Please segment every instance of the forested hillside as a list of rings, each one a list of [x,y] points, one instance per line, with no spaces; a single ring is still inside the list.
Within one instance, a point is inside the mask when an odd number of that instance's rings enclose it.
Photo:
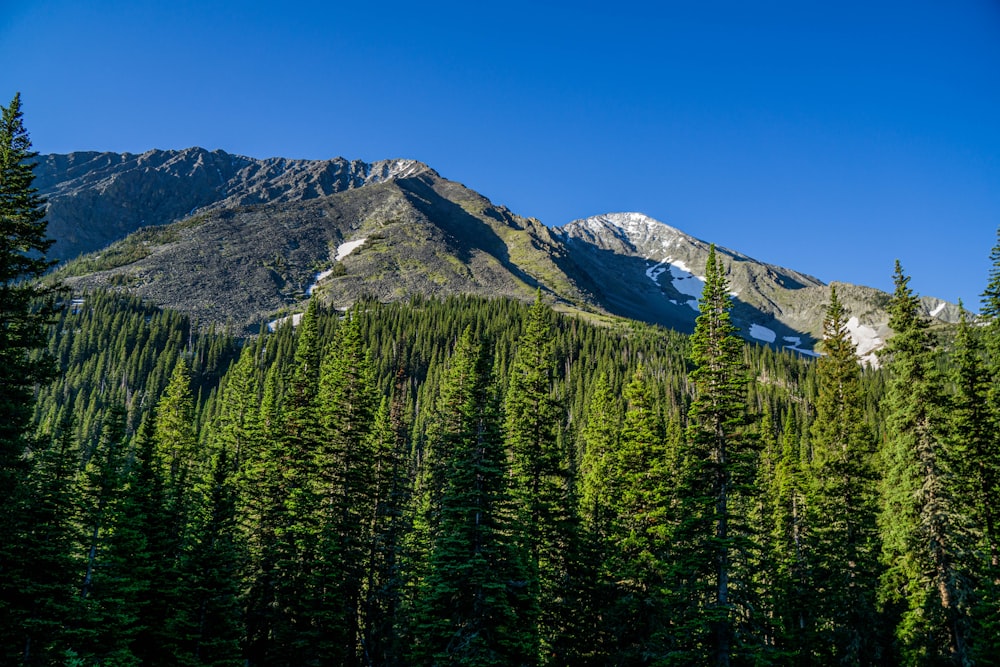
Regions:
[[[993,651],[993,433],[986,429],[990,369],[980,347],[995,343],[994,328],[963,326],[949,355],[937,350],[918,319],[903,323],[913,304],[902,275],[896,301],[900,328],[886,372],[861,371],[842,329],[847,313],[831,302],[826,356],[816,363],[737,340],[726,329],[724,291],[713,327],[703,326],[693,338],[636,323],[602,328],[552,313],[545,305],[475,298],[360,304],[347,314],[311,307],[299,326],[240,342],[120,296],[93,293],[61,311],[48,345],[64,372],[37,395],[38,440],[30,450],[31,528],[23,538],[21,585],[33,594],[8,606],[6,654],[13,662],[30,647],[28,664],[53,664],[71,657],[79,664],[708,664],[727,654],[732,663],[919,664],[927,654],[957,660],[956,645],[985,665]],[[941,552],[925,549],[925,518],[940,517]],[[948,512],[925,507],[917,489],[930,484]],[[930,396],[921,394],[917,367],[926,372]]]
[[[31,191],[30,151],[15,98],[0,122],[0,218],[0,318],[0,529],[0,663],[15,665],[183,665],[295,667],[317,665],[990,665],[1000,656],[1000,551],[996,502],[1000,482],[1000,235],[979,316],[965,315],[954,328],[932,330],[898,262],[888,324],[894,330],[876,371],[859,363],[847,328],[851,315],[832,288],[826,302],[821,358],[743,342],[731,318],[733,300],[723,254],[710,245],[693,335],[616,318],[603,326],[552,311],[539,289],[534,303],[466,296],[387,303],[362,299],[345,313],[311,300],[301,320],[246,339],[196,326],[186,317],[113,292],[66,293],[38,280],[48,268],[40,201]]]

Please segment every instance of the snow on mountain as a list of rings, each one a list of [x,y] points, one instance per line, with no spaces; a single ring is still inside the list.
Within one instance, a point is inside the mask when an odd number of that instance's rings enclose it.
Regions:
[[[301,322],[304,313],[297,313],[276,319],[267,323],[267,328],[269,332],[275,332],[281,325],[290,320],[293,327],[297,327]]]
[[[362,246],[367,240],[367,238],[362,238],[357,240],[346,242],[338,246],[335,257],[336,261],[340,261],[348,256],[356,249]]]
[[[879,363],[875,352],[884,346],[884,340],[875,328],[860,323],[858,317],[852,316],[847,323],[847,330],[856,346],[856,354],[862,362],[873,367],[878,367]]]
[[[669,271],[672,285],[676,291],[693,298],[685,302],[695,311],[699,311],[698,303],[701,295],[705,278],[694,274],[682,260],[676,260],[671,257],[667,257],[662,261],[652,266],[646,270],[646,274],[656,285],[661,286],[659,279],[662,274]],[[679,303],[675,300],[670,301],[674,303]]]
[[[784,336],[783,339],[787,344],[781,346],[788,350],[797,352],[804,355],[815,357],[823,356],[821,354],[810,349],[801,348],[802,341],[800,336]]]
[[[652,243],[659,246],[665,252],[681,242],[693,240],[681,231],[644,214],[636,212],[619,212],[599,215],[571,222],[565,227],[576,227],[586,230],[590,235],[600,237],[610,233],[635,249],[643,248]]]
[[[355,250],[363,245],[369,239],[364,238],[343,243],[338,246],[335,257],[335,261],[339,262],[348,256]],[[333,274],[335,268],[330,268],[316,274],[313,283],[306,288],[306,295],[312,295],[319,283],[326,278]]]
[[[778,335],[771,329],[755,323],[751,323],[749,332],[750,336],[758,340],[769,343],[774,343]]]

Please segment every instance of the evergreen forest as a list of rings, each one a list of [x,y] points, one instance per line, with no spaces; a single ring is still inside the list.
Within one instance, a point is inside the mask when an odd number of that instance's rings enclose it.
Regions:
[[[846,325],[850,315],[830,288],[819,359],[744,342],[731,321],[727,266],[711,251],[696,329],[690,336],[626,320],[604,325],[552,311],[540,293],[533,304],[468,296],[392,303],[362,301],[346,312],[326,309],[314,298],[299,322],[243,340],[114,291],[70,295],[40,278],[48,271],[43,204],[31,188],[31,153],[15,96],[0,127],[0,488],[4,539],[0,545],[0,665],[286,667],[333,665],[1000,665],[1000,234],[979,312],[953,327],[930,328],[901,265],[895,267],[889,339],[876,369],[860,365]]]

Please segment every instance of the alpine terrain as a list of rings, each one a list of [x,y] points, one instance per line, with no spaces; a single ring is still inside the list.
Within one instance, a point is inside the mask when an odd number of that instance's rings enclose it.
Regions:
[[[639,213],[609,213],[550,227],[516,214],[413,160],[379,161],[255,159],[193,148],[181,151],[150,151],[144,154],[78,153],[42,157],[37,183],[49,202],[49,232],[56,240],[51,256],[67,260],[56,274],[78,291],[107,285],[192,315],[200,323],[228,324],[247,332],[303,308],[307,297],[314,296],[342,309],[365,296],[391,302],[417,295],[475,294],[530,299],[538,288],[556,308],[602,316],[613,315],[659,324],[686,332],[693,332],[710,244]],[[813,355],[830,289],[811,275],[757,261],[736,251],[718,247],[734,297],[733,320],[744,338]],[[839,284],[839,297],[851,316],[849,327],[863,357],[882,344],[887,333],[889,295],[867,287]],[[926,315],[957,322],[957,306],[925,296],[921,305]]]

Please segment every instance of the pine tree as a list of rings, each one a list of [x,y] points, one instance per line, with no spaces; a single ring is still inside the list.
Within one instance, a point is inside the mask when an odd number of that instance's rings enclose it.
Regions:
[[[806,518],[806,462],[802,461],[798,423],[792,410],[788,409],[782,431],[779,452],[774,463],[774,470],[768,495],[770,502],[770,567],[773,580],[770,592],[780,637],[777,648],[796,657],[787,659],[789,664],[811,664],[810,643],[813,626],[812,609],[814,601],[807,596],[806,587],[807,565],[807,536],[811,527]]]
[[[527,585],[522,573],[514,572],[516,552],[511,538],[505,463],[495,393],[490,377],[488,360],[481,344],[474,337],[471,328],[466,328],[458,341],[442,383],[428,437],[430,475],[428,501],[430,554],[418,596],[416,627],[412,657],[415,664],[506,665],[535,663],[535,643],[519,632],[515,612],[517,587]]]
[[[62,422],[49,446],[36,453],[28,483],[31,495],[28,508],[28,529],[20,540],[18,558],[10,572],[20,582],[25,604],[20,622],[22,636],[20,664],[27,666],[51,664],[61,658],[67,646],[67,629],[76,612],[74,586],[78,569],[78,505],[80,501],[77,474],[80,453],[73,435],[72,415]]]
[[[173,664],[173,656],[177,651],[177,639],[173,632],[176,610],[182,595],[177,561],[180,545],[176,530],[176,518],[171,511],[171,499],[164,473],[165,465],[160,459],[160,447],[155,435],[155,415],[150,414],[141,424],[134,443],[131,466],[128,472],[116,521],[109,543],[109,566],[104,576],[113,590],[101,596],[120,601],[122,612],[135,614],[134,621],[124,618],[124,635],[131,638],[130,651],[141,665],[156,666]]]
[[[985,557],[988,562],[981,580],[981,600],[977,615],[982,619],[977,651],[980,656],[994,656],[1000,653],[1000,538],[1000,524],[992,501],[1000,491],[1000,228],[997,229],[997,242],[991,251],[988,285],[982,294],[981,318],[983,326],[976,332],[963,326],[956,344],[958,394],[954,415],[959,421],[956,435],[965,447],[977,452],[962,459],[978,468],[972,476],[978,486],[978,510],[977,522],[983,533]],[[986,419],[985,430],[981,422]]]
[[[549,309],[543,304],[539,292],[529,312],[524,332],[517,343],[517,351],[510,371],[505,403],[505,441],[511,455],[512,491],[518,513],[521,539],[529,567],[529,594],[533,601],[529,622],[538,636],[540,655],[567,659],[567,653],[575,648],[578,638],[568,636],[567,629],[577,612],[572,607],[572,594],[566,589],[577,536],[577,518],[569,501],[570,487],[568,455],[561,449],[560,424],[561,407],[552,396],[552,378],[555,362]]]
[[[728,666],[732,658],[747,661],[757,649],[750,587],[743,559],[757,547],[746,520],[750,509],[747,499],[755,473],[756,452],[753,440],[745,428],[749,418],[746,403],[747,370],[743,360],[743,346],[730,319],[731,299],[724,270],[713,245],[709,253],[699,315],[690,345],[695,368],[690,375],[695,394],[688,413],[689,427],[681,458],[677,495],[680,522],[674,542],[677,546],[675,559],[676,633],[682,645],[678,660]]]
[[[282,438],[283,429],[279,401],[280,364],[274,362],[267,372],[261,401],[258,439],[253,440],[254,445],[242,454],[237,480],[237,512],[240,540],[246,547],[241,575],[245,588],[243,599],[245,611],[245,650],[250,666],[285,664],[284,645],[275,639],[289,637],[287,609],[280,603],[283,587],[281,567],[285,566],[286,554],[291,553],[287,531],[289,517],[285,505],[288,493],[287,451]]]
[[[612,543],[606,565],[616,588],[614,604],[605,612],[610,618],[617,638],[616,659],[630,664],[662,659],[673,650],[671,620],[665,592],[668,587],[671,557],[670,544],[675,521],[672,512],[672,457],[667,450],[664,425],[653,399],[652,388],[640,366],[623,392],[627,407],[621,429],[618,448],[612,455],[611,470],[614,480],[614,493],[603,500],[614,513],[611,525]]]
[[[992,249],[989,258],[991,262],[987,286],[981,296],[982,310],[981,315],[995,324],[1000,318],[1000,227],[997,231],[997,242]]]
[[[956,493],[961,512],[967,515],[980,537],[976,550],[975,569],[977,598],[974,614],[979,622],[975,630],[978,658],[1000,655],[1000,636],[996,633],[1000,626],[1000,521],[995,501],[1000,491],[1000,439],[997,435],[995,418],[991,411],[989,396],[992,389],[981,332],[974,331],[963,308],[960,312],[960,322],[954,346],[954,363],[952,371],[955,393],[949,416],[950,445],[955,463],[954,477],[958,482]]]
[[[407,511],[411,500],[413,472],[409,459],[410,442],[405,414],[406,380],[403,370],[398,369],[389,400],[383,400],[376,414],[371,435],[375,467],[375,499],[367,577],[362,613],[363,620],[362,645],[366,664],[392,665],[401,664],[404,653],[401,637],[404,594],[405,538],[411,527],[412,518]]]
[[[164,466],[162,475],[171,498],[170,512],[174,517],[174,529],[177,539],[181,539],[192,501],[190,487],[198,481],[198,476],[201,472],[198,449],[190,368],[184,357],[179,357],[165,391],[157,404],[154,436],[158,447],[157,458]]]
[[[123,490],[126,455],[126,437],[125,408],[120,404],[113,404],[104,416],[101,435],[84,468],[80,504],[85,551],[83,571],[79,581],[80,617],[74,642],[79,658],[106,661],[110,664],[125,661],[125,657],[131,655],[128,649],[129,628],[135,617],[124,605],[115,585],[114,576],[106,576],[111,566],[109,547],[118,518]]]
[[[191,537],[181,556],[179,565],[180,579],[185,595],[179,602],[174,630],[177,635],[178,651],[174,657],[176,663],[210,667],[236,667],[245,664],[240,652],[241,624],[238,574],[239,554],[236,542],[234,494],[226,450],[221,450],[213,463],[210,477],[202,494],[202,504],[192,522]]]
[[[919,302],[897,260],[894,275],[895,290],[890,306],[890,327],[895,331],[884,352],[891,377],[887,399],[887,438],[881,455],[884,472],[879,522],[883,539],[882,559],[886,569],[881,579],[880,594],[885,610],[897,618],[895,632],[903,662],[910,664],[926,660],[948,660],[965,666],[970,660],[968,609],[969,583],[964,565],[968,547],[964,521],[954,502],[954,480],[945,440],[944,398],[941,393],[942,379],[935,364],[933,339],[920,315]]]
[[[346,665],[358,662],[360,639],[360,605],[376,501],[374,485],[374,454],[370,437],[376,403],[371,366],[356,318],[352,317],[337,329],[333,346],[321,363],[317,412],[322,431],[315,453],[315,476],[312,492],[315,496],[319,543],[315,571],[313,620],[318,630],[313,646],[322,658]]]
[[[877,480],[872,461],[875,451],[875,438],[865,421],[860,368],[853,343],[847,329],[847,313],[838,298],[835,288],[831,287],[830,300],[823,326],[823,355],[816,363],[817,384],[816,415],[811,427],[813,457],[807,516],[811,598],[810,606],[816,617],[816,659],[843,665],[874,665],[883,663],[875,596],[877,587],[879,542],[876,522],[877,498],[875,492]]]
[[[314,485],[317,476],[315,454],[322,436],[317,410],[322,353],[319,335],[319,306],[317,300],[311,300],[296,333],[294,361],[280,408],[280,429],[274,452],[279,457],[272,463],[279,478],[277,491],[280,502],[279,518],[276,526],[274,591],[277,614],[270,639],[271,665],[305,665],[314,660],[315,651],[311,644],[320,630],[313,622],[318,593],[315,588],[319,533]]]
[[[53,313],[51,301],[55,291],[36,282],[51,265],[44,255],[52,241],[46,240],[45,203],[33,186],[35,153],[23,124],[20,95],[16,94],[8,107],[0,107],[0,507],[0,531],[6,537],[0,545],[0,640],[5,656],[17,655],[23,650],[20,617],[24,592],[17,589],[16,577],[4,575],[17,565],[16,559],[24,557],[13,553],[19,542],[19,532],[32,528],[25,521],[29,465],[25,453],[31,443],[29,432],[34,404],[34,385],[48,381],[54,374],[53,360],[46,354],[31,354],[46,347],[46,325]]]
[[[257,348],[253,345],[246,345],[239,359],[226,376],[226,383],[220,399],[218,413],[212,425],[211,434],[214,443],[213,450],[217,453],[225,450],[227,459],[234,471],[242,468],[245,459],[253,455],[260,444],[260,386],[257,373]]]
[[[621,433],[622,407],[613,392],[606,375],[601,374],[595,381],[591,398],[586,413],[586,424],[582,433],[583,454],[580,473],[581,481],[580,512],[585,543],[583,550],[585,567],[581,577],[589,586],[585,589],[579,612],[581,618],[590,624],[578,653],[589,654],[589,663],[580,656],[581,664],[606,664],[618,650],[620,625],[618,617],[608,613],[616,604],[617,581],[613,569],[608,567],[619,551],[616,532],[617,514],[614,508],[615,500],[621,496],[620,481],[616,473],[615,459]]]

